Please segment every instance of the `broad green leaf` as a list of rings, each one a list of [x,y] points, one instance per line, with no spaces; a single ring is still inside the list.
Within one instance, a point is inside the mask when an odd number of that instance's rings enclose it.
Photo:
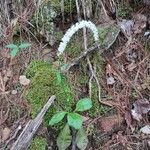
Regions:
[[[14,44],[13,44],[6,45],[6,48],[15,49],[19,48],[18,47],[18,46]]]
[[[59,122],[63,119],[67,112],[62,111],[60,112],[59,112],[53,116],[49,122],[49,126],[50,124],[51,126]]]
[[[76,141],[77,147],[81,150],[85,150],[88,144],[88,139],[85,131],[82,126],[78,131],[76,137]]]
[[[79,129],[81,128],[83,120],[82,122],[82,118],[81,115],[80,115],[76,113],[68,113],[67,118],[67,119],[69,126],[73,127],[78,130]]]
[[[14,48],[10,53],[11,57],[15,57],[19,51],[19,50],[18,46],[17,48]]]
[[[82,111],[89,110],[92,106],[92,102],[90,98],[85,98],[83,99],[82,99],[77,102],[75,111]]]
[[[65,125],[65,126],[58,136],[57,141],[57,145],[59,149],[60,150],[65,150],[70,146],[72,139],[71,132],[68,124]]]
[[[60,84],[62,80],[61,73],[58,71],[57,70],[56,77],[57,75],[57,80],[58,84]]]
[[[32,45],[29,43],[24,43],[20,45],[19,44],[19,48],[24,49],[22,48],[27,48]]]

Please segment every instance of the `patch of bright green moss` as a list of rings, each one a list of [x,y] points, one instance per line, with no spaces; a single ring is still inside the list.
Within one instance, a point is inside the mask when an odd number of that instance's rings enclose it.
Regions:
[[[65,76],[59,73],[59,72],[54,66],[47,62],[41,61],[33,61],[29,66],[26,71],[26,75],[31,81],[31,85],[26,96],[26,97],[29,102],[31,106],[31,114],[33,118],[36,117],[36,116],[40,111],[51,95],[56,95],[56,99],[54,103],[50,108],[45,117],[45,121],[47,124],[49,120],[56,112],[61,110],[72,111],[72,107],[74,104],[73,91],[70,86]],[[61,75],[61,82],[60,80],[57,75]]]
[[[30,147],[29,146],[29,150],[46,150],[47,143],[46,139],[38,136],[36,136],[33,140]]]

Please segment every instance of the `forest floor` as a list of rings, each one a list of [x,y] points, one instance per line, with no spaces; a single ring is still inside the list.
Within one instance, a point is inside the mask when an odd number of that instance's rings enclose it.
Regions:
[[[150,24],[149,7],[139,6],[139,11],[134,12],[129,21],[120,21],[120,24],[115,20],[108,17],[109,21],[105,22],[101,21],[101,22],[93,18],[92,21],[98,26],[112,23],[120,27],[121,31],[118,33],[117,37],[110,47],[102,52],[100,58],[103,60],[93,59],[95,53],[102,50],[97,48],[96,52],[89,54],[93,68],[96,61],[96,66],[101,67],[100,71],[96,72],[99,84],[95,83],[93,84],[97,86],[96,91],[97,95],[99,87],[101,90],[101,98],[99,102],[101,110],[100,114],[90,118],[87,113],[85,116],[84,127],[88,128],[88,134],[89,142],[87,148],[89,150],[107,149],[112,150],[126,150],[146,150],[150,149]],[[37,37],[30,33],[27,25],[29,15],[23,14],[18,20],[14,20],[13,24],[19,23],[22,28],[20,33],[14,36],[14,27],[9,23],[5,28],[0,43],[0,114],[0,149],[9,149],[15,141],[23,128],[31,118],[31,107],[25,96],[26,91],[29,90],[30,84],[21,83],[20,78],[22,76],[32,60],[44,60],[53,62],[57,62],[57,49],[59,45],[59,40],[52,47],[47,43],[43,37]],[[82,84],[82,80],[90,79],[91,71],[85,56],[77,65],[72,67],[71,73],[67,74],[70,81],[73,86],[78,92],[77,98],[89,96],[91,88],[89,88],[90,80],[89,80]],[[56,131],[46,127],[42,124],[36,134],[47,139],[48,143],[47,149],[56,149]],[[27,50],[23,50],[15,57],[13,59],[10,55],[10,50],[5,46],[19,38],[21,42],[22,40],[27,41],[32,45]],[[61,19],[59,17],[57,24],[64,34],[71,24],[70,21],[65,24],[63,30],[60,24],[63,24]],[[80,54],[73,55],[65,53],[65,58],[62,59],[66,62],[70,62],[79,56]],[[81,47],[84,47],[80,41],[80,39],[75,39],[76,43],[80,42]],[[83,74],[88,76],[84,79]],[[78,19],[75,17],[74,23]],[[78,81],[79,75],[81,79]],[[98,100],[99,97],[96,95]]]

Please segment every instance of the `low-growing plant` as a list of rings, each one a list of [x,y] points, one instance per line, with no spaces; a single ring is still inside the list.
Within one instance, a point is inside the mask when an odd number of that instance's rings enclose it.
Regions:
[[[32,45],[28,43],[23,43],[19,45],[13,44],[6,45],[6,48],[10,48],[11,50],[10,54],[12,56],[10,57],[15,57],[21,49],[24,49],[29,47],[30,46]]]
[[[31,104],[31,106],[34,111],[31,112],[33,112],[33,116],[34,118],[44,104],[44,100],[46,100],[47,99],[49,95],[56,95],[57,101],[57,103],[51,107],[50,112],[46,113],[49,114],[49,119],[52,115],[53,116],[51,120],[49,121],[49,125],[54,125],[58,123],[62,120],[66,118],[65,122],[66,124],[60,133],[57,139],[57,145],[60,150],[64,150],[70,146],[71,144],[76,146],[80,149],[85,149],[88,143],[88,139],[86,134],[82,126],[83,121],[83,117],[77,112],[82,112],[88,110],[92,107],[92,102],[90,98],[86,98],[82,99],[77,102],[76,107],[74,111],[72,111],[72,109],[75,105],[74,98],[74,92],[62,73],[67,67],[69,65],[67,64],[60,63],[56,68],[52,65],[45,63],[47,62],[42,62],[42,66],[38,61],[38,65],[37,63],[33,63],[29,68],[26,73],[27,77],[31,78],[31,84],[29,92],[27,95],[27,98]],[[83,20],[83,21],[78,22],[70,28],[68,29],[61,42],[60,43],[57,54],[58,57],[63,54],[64,50],[65,50],[67,45],[72,37],[78,30],[83,28],[85,27],[89,29],[90,29],[93,34],[94,40],[96,42],[98,42],[99,37],[97,28],[96,27],[91,21],[87,21]],[[66,111],[61,111],[61,110],[65,110]],[[59,127],[59,129],[63,126]],[[72,132],[72,137],[71,135]]]
[[[70,146],[71,142],[72,142],[73,147],[75,145],[77,145],[78,148],[83,150],[84,149],[86,148],[88,141],[86,134],[82,127],[83,119],[82,121],[82,116],[76,112],[82,112],[88,110],[92,107],[92,103],[91,99],[87,98],[83,98],[85,99],[82,99],[77,102],[75,110],[73,112],[61,111],[54,115],[51,120],[50,119],[49,125],[54,125],[58,123],[65,118],[66,115],[67,117],[66,125],[60,133],[57,139],[57,145],[60,150],[64,150]],[[69,28],[66,32],[62,39],[61,39],[62,41],[59,46],[58,49],[57,55],[60,56],[64,51],[66,47],[70,40],[77,31],[85,27],[91,30],[92,34],[93,32],[94,41],[97,42],[99,38],[98,31],[95,25],[90,21],[83,20],[79,22]],[[76,141],[72,140],[71,131],[70,129],[72,129],[72,134],[75,131],[76,135],[73,134],[73,137],[76,136],[75,140]],[[62,70],[66,67],[67,67],[65,63],[65,67],[63,64]],[[76,130],[77,131],[79,132],[76,133]],[[61,80],[61,75],[60,78]],[[57,77],[58,79],[58,76]]]
[[[61,111],[57,113],[53,116],[49,122],[49,125],[53,126],[54,125],[58,123],[63,120],[67,123],[66,124],[62,131],[60,133],[57,139],[57,145],[60,150],[64,150],[69,147],[72,141],[71,130],[71,129],[76,132],[78,133],[76,135],[75,146],[76,144],[79,149],[85,149],[87,145],[88,141],[85,131],[84,132],[82,125],[83,121],[83,117],[77,112],[82,112],[88,110],[92,107],[92,102],[90,98],[85,98],[81,99],[77,102],[75,110],[73,112]]]

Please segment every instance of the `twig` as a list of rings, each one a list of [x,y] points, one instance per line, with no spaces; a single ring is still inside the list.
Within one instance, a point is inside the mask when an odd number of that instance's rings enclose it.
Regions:
[[[101,90],[99,82],[97,77],[93,69],[91,62],[90,63],[89,57],[87,57],[87,61],[91,72],[96,81],[98,88],[98,92],[99,102],[101,102]]]
[[[1,84],[0,90],[3,92],[5,92],[5,87],[2,77],[1,72],[0,75],[0,86]]]
[[[92,87],[93,74],[92,74],[89,80],[89,97],[92,98],[92,89],[91,91]]]
[[[44,116],[46,112],[51,105],[55,99],[56,98],[54,95],[52,96],[51,97],[45,105],[41,111],[37,116],[35,119],[29,121],[18,138],[17,141],[16,141],[11,149],[12,150],[19,150],[23,149],[25,150],[30,146],[31,142],[32,139],[37,130],[41,124]]]
[[[100,3],[104,12],[105,16],[107,20],[111,20],[110,19],[108,15],[104,5],[102,1],[103,0],[98,0]]]

